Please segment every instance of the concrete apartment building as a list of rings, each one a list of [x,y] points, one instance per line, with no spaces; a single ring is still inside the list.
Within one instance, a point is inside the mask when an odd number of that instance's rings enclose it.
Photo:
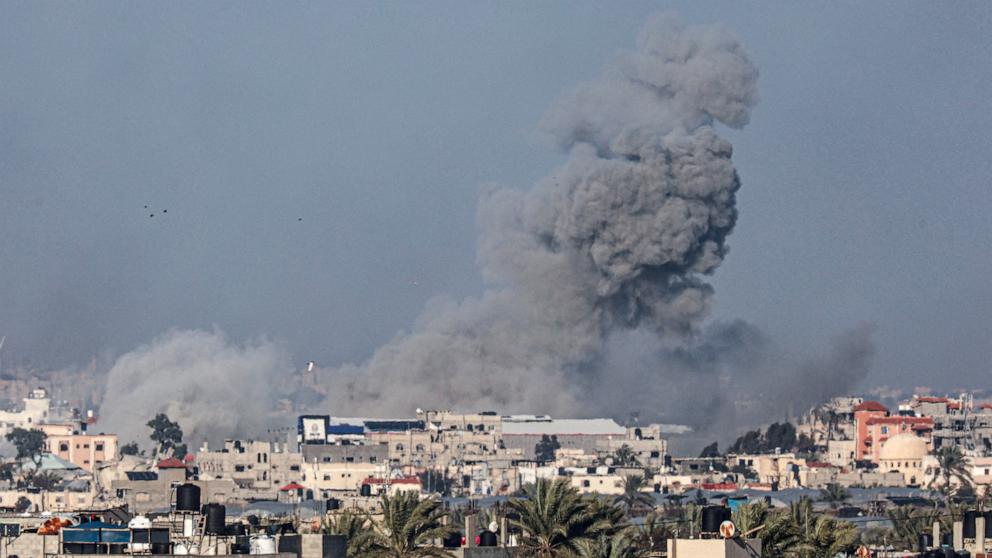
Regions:
[[[113,480],[110,486],[112,493],[117,500],[127,504],[129,511],[141,514],[158,511],[168,511],[174,499],[174,493],[177,486],[186,482],[192,482],[201,488],[201,503],[218,503],[225,504],[237,500],[237,486],[232,479],[188,480],[188,468],[183,462],[175,458],[168,458],[161,461],[150,471],[127,471],[125,478]]]
[[[42,424],[37,427],[46,434],[46,451],[70,462],[89,472],[93,472],[98,464],[115,460],[118,454],[118,438],[116,434],[95,434],[79,433],[73,424],[59,423],[61,424]]]
[[[914,415],[918,417],[927,417],[933,419],[932,448],[937,449],[943,447],[956,446],[966,451],[975,452],[982,456],[992,455],[992,403],[987,402],[975,404],[971,396],[966,394],[959,398],[915,396],[908,404]]]
[[[385,446],[388,462],[395,466],[446,468],[453,464],[482,459],[515,460],[532,460],[536,458],[535,447],[545,436],[556,438],[562,450],[576,450],[605,458],[623,446],[629,447],[643,467],[659,467],[663,465],[667,447],[660,424],[625,428],[610,419],[570,419],[558,420],[545,416],[501,416],[494,413],[455,413],[448,411],[419,411],[415,420],[386,420],[308,415],[300,417],[298,427],[301,450],[309,461],[350,459],[354,462],[370,462],[382,459],[381,453],[353,447]],[[323,446],[338,446],[334,450]]]
[[[547,416],[518,415],[502,417],[502,441],[505,448],[520,450],[524,459],[535,460],[535,448],[544,436],[554,436],[562,449],[575,450],[605,458],[624,445],[630,448],[642,466],[655,468],[663,466],[667,448],[666,440],[662,436],[662,425],[652,425],[628,427],[621,426],[611,419],[553,419]]]
[[[258,441],[236,440],[226,440],[223,449],[212,451],[206,446],[196,453],[196,465],[200,480],[232,480],[235,486],[232,497],[238,499],[276,500],[281,487],[293,482],[300,482],[302,478],[303,455],[290,451],[286,444]]]
[[[364,477],[372,476],[383,477],[397,470],[410,474],[428,469],[445,472],[446,476],[454,481],[453,492],[464,495],[506,495],[516,492],[523,483],[518,466],[535,460],[535,445],[546,436],[555,436],[560,446],[559,451],[570,464],[582,462],[601,463],[609,461],[618,449],[627,445],[642,467],[663,467],[667,445],[662,435],[662,425],[624,428],[610,419],[578,419],[556,420],[546,416],[502,416],[492,412],[466,413],[428,410],[418,411],[414,419],[391,420],[359,418],[335,418],[325,415],[303,415],[298,419],[298,438],[303,459],[303,477],[300,482],[316,495],[343,490],[358,490]]]

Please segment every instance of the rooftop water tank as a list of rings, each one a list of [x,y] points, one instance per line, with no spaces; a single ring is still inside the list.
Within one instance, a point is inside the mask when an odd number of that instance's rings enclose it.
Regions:
[[[184,483],[177,488],[176,493],[176,511],[197,512],[200,508],[200,497],[201,491],[199,486],[191,483]]]

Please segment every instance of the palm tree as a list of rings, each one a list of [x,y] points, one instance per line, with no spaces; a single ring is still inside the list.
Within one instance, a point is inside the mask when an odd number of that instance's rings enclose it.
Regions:
[[[739,506],[733,513],[732,520],[738,531],[742,534],[750,532],[764,525],[765,525],[768,514],[768,506],[763,502],[757,502]]]
[[[820,501],[829,503],[831,508],[835,509],[840,505],[851,498],[850,492],[844,487],[836,483],[828,483],[825,488],[820,490]]]
[[[945,504],[949,502],[951,495],[956,491],[952,488],[951,479],[958,480],[959,487],[972,487],[973,481],[965,457],[960,448],[956,446],[947,446],[939,449],[936,454],[938,465],[938,476],[934,476],[928,484],[928,488],[933,488],[938,478],[943,481],[939,487],[945,496]]]
[[[537,483],[525,486],[523,490],[525,498],[511,499],[507,506],[520,517],[510,521],[511,525],[521,530],[522,534],[518,544],[527,555],[542,558],[570,557],[579,552],[579,543],[584,540],[595,539],[604,534],[609,534],[617,528],[615,512],[590,498],[583,498],[565,477],[552,480],[539,478]]]
[[[791,552],[791,556],[798,558],[831,558],[839,554],[851,555],[859,544],[859,532],[855,525],[847,521],[839,520],[823,515],[817,515],[809,528],[802,531],[801,541]]]
[[[614,498],[614,504],[622,506],[630,513],[639,508],[653,508],[655,503],[654,497],[642,491],[647,485],[645,478],[639,475],[630,475],[624,477],[624,492]]]
[[[946,521],[942,516],[942,512],[936,508],[927,508],[904,506],[888,510],[887,516],[893,525],[893,538],[891,542],[897,549],[911,551],[916,549],[920,534],[931,533],[933,524],[938,521],[946,526]]]
[[[658,513],[652,511],[644,518],[644,522],[636,528],[635,536],[638,546],[650,552],[657,553],[667,550],[667,539],[671,538],[675,535]]]
[[[347,555],[351,558],[355,558],[369,555],[374,540],[372,532],[372,520],[365,514],[345,511],[326,518],[322,521],[321,532],[327,534],[342,535],[346,537],[347,545]]]
[[[762,542],[762,554],[767,558],[782,558],[800,542],[799,525],[795,520],[790,510],[779,510],[765,517],[765,527],[759,531],[758,535]]]
[[[578,544],[577,558],[642,558],[648,555],[648,549],[639,544],[636,532],[633,528],[628,527],[619,531],[611,536],[602,535],[594,539],[583,539]]]
[[[449,553],[438,547],[433,546],[433,542],[450,534],[451,529],[441,523],[445,515],[438,501],[429,498],[421,499],[418,494],[410,492],[401,492],[393,497],[384,494],[381,498],[382,520],[374,525],[370,541],[361,556],[372,558],[396,558],[451,557]]]

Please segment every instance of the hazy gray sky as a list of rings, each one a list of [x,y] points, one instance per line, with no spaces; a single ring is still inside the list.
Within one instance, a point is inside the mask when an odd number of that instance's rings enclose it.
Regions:
[[[58,367],[132,349],[171,328],[221,328],[236,340],[266,336],[286,344],[297,362],[363,360],[399,330],[409,328],[430,296],[478,294],[483,288],[475,262],[475,205],[486,183],[528,187],[563,158],[537,135],[537,121],[554,98],[595,74],[618,49],[630,47],[645,16],[669,8],[689,23],[724,23],[737,34],[760,70],[760,102],[745,130],[726,130],[743,183],[731,254],[715,276],[717,318],[748,318],[796,353],[817,350],[839,331],[864,321],[876,324],[877,356],[869,384],[992,387],[992,218],[992,7],[987,3],[468,3],[70,3],[2,2],[0,24],[0,335],[6,335],[5,360]]]

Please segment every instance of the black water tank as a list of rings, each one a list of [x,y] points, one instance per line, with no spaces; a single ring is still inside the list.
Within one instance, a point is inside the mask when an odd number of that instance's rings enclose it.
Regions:
[[[480,532],[479,546],[484,547],[494,547],[498,545],[498,538],[495,532],[487,530]]]
[[[226,526],[225,532],[227,536],[236,537],[247,536],[247,530],[245,524],[241,523],[234,523]]]
[[[212,535],[222,535],[225,533],[226,511],[226,507],[220,504],[212,503],[204,506],[205,524],[205,533]]]
[[[194,512],[200,509],[200,497],[201,491],[199,486],[191,483],[184,483],[177,488],[176,497],[176,511],[187,511]]]
[[[362,484],[360,490],[360,495],[364,497],[368,497],[371,496],[371,485],[369,484]]]
[[[730,519],[731,514],[730,509],[722,506],[708,506],[703,508],[701,516],[701,521],[702,525],[701,530],[704,533],[718,533],[722,522]]]
[[[151,553],[154,555],[168,555],[172,554],[169,542],[153,542],[151,545]]]
[[[230,550],[231,554],[238,554],[242,555],[250,553],[250,540],[248,536],[240,535],[235,537],[235,538],[231,545]]]
[[[967,539],[974,539],[976,536],[976,520],[980,513],[975,510],[967,510],[963,516],[963,537]]]
[[[918,552],[924,552],[928,550],[933,547],[933,538],[932,534],[928,533],[920,533],[918,540]]]
[[[988,510],[982,513],[985,519],[985,535],[986,539],[992,539],[992,510]]]
[[[442,544],[443,548],[457,548],[461,547],[462,535],[460,532],[454,531],[442,539]]]
[[[326,502],[326,511],[331,511],[340,509],[340,505],[341,503],[339,499],[333,498],[329,498]]]

